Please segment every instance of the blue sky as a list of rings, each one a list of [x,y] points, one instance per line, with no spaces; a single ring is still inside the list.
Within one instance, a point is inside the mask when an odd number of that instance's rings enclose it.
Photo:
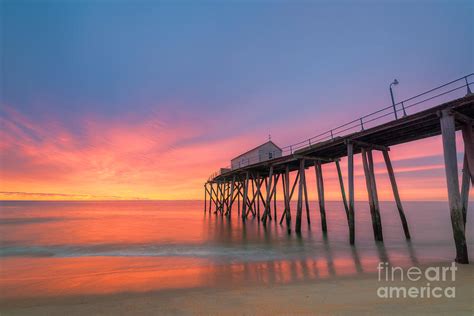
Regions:
[[[123,120],[140,122],[152,116],[165,126],[193,124],[204,124],[205,130],[188,139],[176,139],[176,144],[186,144],[226,139],[249,133],[257,144],[271,133],[275,142],[283,145],[390,104],[388,86],[395,76],[401,83],[395,89],[396,99],[405,98],[473,71],[474,67],[474,6],[472,1],[186,1],[5,1],[1,1],[1,91],[2,117],[9,118],[5,108],[13,109],[31,123],[47,129],[50,124],[63,124],[71,134],[84,142],[84,120]],[[222,159],[227,160],[234,153],[226,153]]]
[[[144,110],[158,103],[179,102],[184,110],[193,112],[222,111],[236,112],[235,107],[245,106],[260,98],[273,98],[272,108],[299,107],[307,114],[324,107],[324,101],[343,103],[369,95],[382,104],[387,102],[387,84],[396,76],[402,83],[398,92],[400,96],[409,95],[421,87],[429,87],[462,75],[473,69],[473,5],[468,2],[395,1],[369,2],[343,1],[335,2],[233,1],[225,3],[198,1],[158,2],[134,1],[2,1],[2,61],[3,87],[2,100],[26,112],[45,108],[40,100],[49,100],[48,109],[68,114],[91,110],[111,115]]]

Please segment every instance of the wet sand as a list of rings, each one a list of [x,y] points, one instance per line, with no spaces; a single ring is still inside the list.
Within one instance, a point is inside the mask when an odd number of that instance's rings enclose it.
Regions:
[[[240,287],[236,288],[200,288],[139,293],[123,293],[95,296],[69,296],[49,298],[36,298],[1,301],[0,315],[149,315],[153,314],[168,315],[187,315],[191,314],[212,315],[250,315],[261,314],[265,315],[314,314],[357,314],[384,315],[389,314],[422,315],[427,314],[472,315],[474,311],[474,264],[458,265],[455,282],[433,282],[431,286],[455,286],[456,298],[391,298],[385,299],[377,297],[377,289],[381,286],[396,286],[415,287],[426,286],[426,279],[416,282],[402,281],[386,283],[379,282],[377,274],[364,274],[355,276],[330,278],[323,280],[282,285]]]

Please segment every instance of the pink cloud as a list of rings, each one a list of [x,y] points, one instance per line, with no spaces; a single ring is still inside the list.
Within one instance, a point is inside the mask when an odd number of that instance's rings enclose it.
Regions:
[[[2,134],[0,145],[2,152],[1,171],[3,180],[1,186],[2,191],[23,192],[52,192],[72,194],[88,194],[114,196],[158,198],[195,198],[200,197],[203,182],[211,172],[224,164],[228,154],[247,143],[244,136],[238,138],[206,140],[206,136],[209,131],[205,122],[188,120],[163,121],[158,117],[149,117],[142,121],[126,118],[118,120],[106,120],[94,118],[79,118],[81,130],[78,132],[53,119],[46,122],[34,122],[12,109],[7,107],[7,115],[2,118]]]
[[[201,199],[203,195],[202,187],[209,174],[221,167],[228,165],[231,158],[264,141],[267,134],[266,125],[256,126],[251,130],[234,132],[239,126],[237,121],[228,122],[229,132],[223,136],[219,125],[212,120],[194,119],[183,114],[171,116],[158,112],[152,113],[144,119],[131,116],[111,119],[90,116],[77,118],[73,128],[53,117],[45,121],[30,119],[9,107],[4,107],[4,114],[1,118],[0,147],[2,152],[0,171],[2,179],[0,189],[4,192],[41,192],[58,196],[62,194],[84,196],[109,196],[125,198],[176,199]],[[402,199],[446,199],[446,194],[443,165],[428,157],[442,157],[442,149],[439,136],[420,141],[392,147],[391,155],[397,176]],[[380,199],[392,200],[392,196],[382,157],[376,152],[375,159]],[[334,166],[327,165],[323,167],[328,199],[340,199],[339,185]],[[282,139],[300,139],[299,135],[306,133],[308,124],[288,124],[279,123],[272,127],[277,131],[276,135],[285,135]],[[366,199],[365,182],[359,156],[356,156],[356,199]],[[314,170],[308,171],[308,179],[310,198],[316,198]],[[435,172],[436,176],[427,181],[416,173]],[[344,158],[341,163],[345,175],[347,168]],[[463,152],[462,143],[458,138],[458,151]],[[277,143],[280,136],[274,137]]]

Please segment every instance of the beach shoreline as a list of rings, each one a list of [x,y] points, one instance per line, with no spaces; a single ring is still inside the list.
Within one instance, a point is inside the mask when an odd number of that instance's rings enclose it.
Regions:
[[[457,265],[456,280],[450,283],[456,290],[456,298],[381,298],[377,296],[377,289],[382,285],[378,279],[377,272],[343,277],[334,277],[316,281],[281,284],[240,286],[236,287],[177,289],[138,293],[120,293],[104,295],[82,295],[5,300],[0,301],[0,311],[2,315],[130,315],[148,315],[152,314],[177,315],[198,314],[205,315],[226,314],[230,315],[253,314],[383,314],[442,314],[471,315],[474,310],[474,265]],[[406,280],[391,282],[389,286],[424,286],[426,282],[410,282]],[[445,263],[431,266],[448,266]]]

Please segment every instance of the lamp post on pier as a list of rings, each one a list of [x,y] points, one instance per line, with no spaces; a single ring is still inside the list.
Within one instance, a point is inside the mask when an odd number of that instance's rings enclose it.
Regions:
[[[390,91],[392,103],[393,108],[395,117],[395,119],[398,119],[397,111],[396,108],[393,94],[392,87],[394,85],[398,85],[399,83],[397,79],[393,79],[395,80],[390,84]]]

